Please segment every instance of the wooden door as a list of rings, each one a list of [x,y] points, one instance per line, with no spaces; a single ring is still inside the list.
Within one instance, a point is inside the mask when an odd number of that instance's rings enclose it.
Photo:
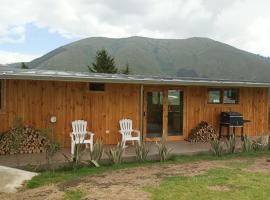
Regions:
[[[146,89],[144,92],[144,138],[149,141],[155,140],[162,137],[164,129],[163,125],[164,117],[163,112],[164,108],[164,93],[162,89]]]
[[[183,136],[184,124],[184,94],[183,89],[179,88],[164,87],[160,88],[155,87],[149,88],[145,88],[144,93],[144,141],[155,141],[159,140],[163,136],[167,137],[168,140],[181,140],[185,137]]]

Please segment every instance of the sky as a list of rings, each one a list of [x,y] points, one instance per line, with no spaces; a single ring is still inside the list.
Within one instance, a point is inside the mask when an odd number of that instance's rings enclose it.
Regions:
[[[101,36],[105,37],[118,38],[133,36],[142,36],[156,38],[176,38],[181,39],[193,37],[206,37],[223,42],[241,49],[265,56],[270,56],[270,0],[151,0],[0,0],[0,63],[4,64],[15,62],[26,62],[43,55],[56,48],[83,38]]]

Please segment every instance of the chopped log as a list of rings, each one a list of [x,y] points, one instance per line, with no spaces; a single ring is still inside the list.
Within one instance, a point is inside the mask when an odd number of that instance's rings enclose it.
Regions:
[[[218,137],[218,136],[215,129],[210,125],[207,122],[203,121],[196,126],[196,127],[191,130],[189,135],[186,141],[190,142],[194,142],[194,143],[198,142],[202,142],[205,143],[210,141]]]
[[[23,127],[21,132],[22,140],[19,145],[16,149],[16,152],[14,149],[12,145],[12,133],[14,133],[15,129],[13,128],[7,132],[1,135],[0,136],[0,155],[17,154],[36,153],[45,152],[46,150],[46,145],[48,144],[49,140],[48,138],[43,135],[40,131],[31,127]]]

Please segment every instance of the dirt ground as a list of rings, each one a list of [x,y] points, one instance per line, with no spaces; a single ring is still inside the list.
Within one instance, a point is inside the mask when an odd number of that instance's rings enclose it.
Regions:
[[[149,166],[133,168],[104,173],[95,176],[91,176],[42,187],[19,192],[14,194],[0,194],[0,199],[3,200],[7,199],[18,200],[16,199],[25,200],[29,200],[33,199],[38,200],[48,200],[61,199],[67,190],[79,190],[86,194],[82,199],[89,200],[109,200],[113,199],[122,200],[143,200],[150,199],[151,195],[142,189],[146,186],[159,184],[165,177],[172,176],[192,176],[201,174],[212,168],[223,167],[230,167],[232,162],[236,162],[243,163],[244,159],[240,160],[216,161],[205,161],[183,164],[163,164],[161,165],[157,164]],[[266,158],[258,158],[251,165],[243,170],[270,172],[270,162],[266,162]],[[228,188],[217,188],[213,187],[212,190],[225,190]]]

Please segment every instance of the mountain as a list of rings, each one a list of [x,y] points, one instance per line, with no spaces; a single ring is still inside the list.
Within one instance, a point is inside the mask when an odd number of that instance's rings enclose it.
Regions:
[[[0,63],[0,67],[9,67],[7,65],[1,64]]]
[[[8,67],[15,68],[21,68],[22,62],[17,62],[15,63],[11,63],[7,64]],[[24,63],[28,65],[28,62],[24,62]]]
[[[0,70],[6,70],[10,69],[9,66],[0,64]]]
[[[31,68],[72,71],[88,71],[87,66],[94,62],[96,51],[104,48],[115,58],[115,62],[118,68],[123,68],[128,63],[133,74],[160,75],[194,77],[206,77],[216,79],[249,80],[266,81],[270,81],[270,62],[267,58],[244,51],[214,40],[206,38],[172,39],[156,39],[141,37],[133,37],[117,39],[98,37],[93,37],[80,40],[58,48],[41,57],[34,60],[27,65]]]

